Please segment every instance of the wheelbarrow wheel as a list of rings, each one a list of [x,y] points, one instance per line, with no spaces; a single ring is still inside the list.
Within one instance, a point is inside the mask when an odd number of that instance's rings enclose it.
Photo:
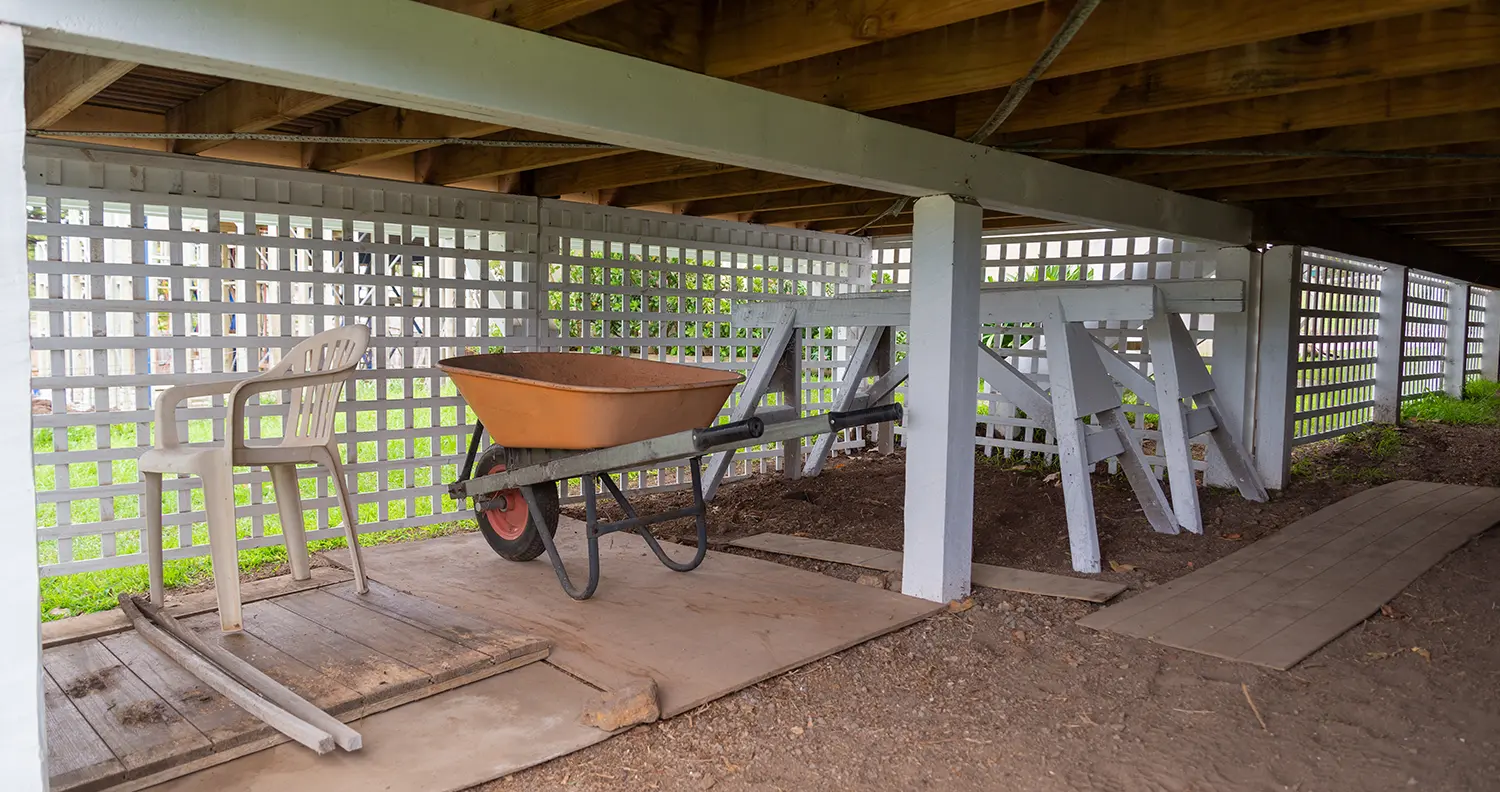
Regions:
[[[521,489],[512,489],[495,493],[487,498],[488,509],[476,504],[476,519],[481,533],[494,551],[507,560],[521,562],[530,561],[546,551],[535,517],[531,514]],[[559,497],[555,482],[534,486],[535,496],[549,536],[555,534],[560,512]],[[479,458],[474,476],[488,475],[505,470],[504,448],[493,446]]]

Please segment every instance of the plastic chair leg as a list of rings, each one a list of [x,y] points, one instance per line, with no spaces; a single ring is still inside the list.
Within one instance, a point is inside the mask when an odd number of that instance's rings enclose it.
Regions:
[[[142,544],[147,556],[150,601],[157,606],[164,605],[164,586],[162,490],[163,474],[152,472],[143,472],[144,490],[139,508],[146,524],[142,530]]]
[[[227,464],[215,464],[202,471],[202,477],[210,545],[210,552],[222,630],[227,632],[240,631],[243,627],[239,573],[235,510],[232,476],[232,467]]]
[[[357,513],[352,504],[346,476],[335,449],[322,449],[326,465],[332,474],[340,500],[346,537],[350,553],[351,565],[355,578],[356,592],[362,594],[368,593],[368,584],[363,564],[361,550],[358,539]]]
[[[310,563],[305,532],[297,472],[294,464],[276,464],[269,467],[281,521],[283,540],[287,550],[293,580],[306,580],[310,578]]]

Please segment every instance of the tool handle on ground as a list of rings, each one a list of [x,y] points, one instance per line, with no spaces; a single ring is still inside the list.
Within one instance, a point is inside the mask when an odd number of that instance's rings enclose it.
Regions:
[[[901,419],[903,414],[902,405],[893,403],[849,411],[829,413],[829,423],[832,430],[837,430],[869,424],[897,421]]]
[[[764,431],[764,422],[758,417],[752,417],[740,421],[694,430],[693,438],[696,448],[700,450],[723,444],[743,442],[761,437]]]

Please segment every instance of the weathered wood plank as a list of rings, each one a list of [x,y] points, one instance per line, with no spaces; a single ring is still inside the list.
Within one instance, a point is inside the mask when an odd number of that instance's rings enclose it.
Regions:
[[[133,630],[101,639],[102,643],[131,671],[214,744],[214,750],[222,750],[264,736],[269,727],[227,699],[148,643]]]
[[[128,777],[148,774],[174,761],[195,758],[209,752],[213,743],[123,664],[97,639],[55,648],[44,653],[44,667],[64,693],[125,768]]]
[[[483,653],[501,662],[548,649],[552,641],[521,632],[463,610],[406,594],[383,584],[371,581],[369,593],[362,595],[350,591],[330,589],[327,593],[387,617],[393,618],[453,642]]]
[[[47,764],[52,792],[69,792],[76,790],[99,788],[111,779],[123,778],[125,768],[48,673],[43,675],[48,757]]]
[[[216,614],[204,614],[181,620],[182,624],[191,629],[207,642],[222,648],[266,673],[318,707],[333,714],[358,710],[362,703],[361,693],[282,651],[259,637],[245,632],[225,633],[220,629]]]
[[[441,681],[493,661],[489,656],[377,611],[363,608],[352,602],[321,591],[309,591],[275,600],[277,605],[314,623],[425,673],[434,681]]]
[[[42,624],[42,646],[46,648],[122,632],[130,628],[130,622],[118,608],[109,611],[87,614]],[[286,575],[247,582],[242,587],[242,601],[247,603],[353,580],[351,572],[335,567],[316,567],[311,570],[311,579],[299,582]],[[214,590],[209,589],[176,597],[169,595],[168,613],[177,619],[216,610],[217,602]]]
[[[369,698],[394,695],[428,683],[431,679],[426,672],[331,630],[279,605],[274,600],[250,604],[245,610],[245,630],[305,664]]]
[[[1102,581],[975,563],[972,569],[972,580],[975,585],[1017,592],[1104,603],[1126,589],[1124,585]],[[823,540],[770,533],[763,533],[730,541],[731,546],[892,572],[902,570],[903,553]]]

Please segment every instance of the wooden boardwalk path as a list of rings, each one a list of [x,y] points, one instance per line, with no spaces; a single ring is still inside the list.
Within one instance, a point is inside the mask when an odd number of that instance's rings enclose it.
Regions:
[[[1478,534],[1500,522],[1500,489],[1408,481],[1400,481],[1365,491],[1316,512],[1269,537],[1193,573],[1088,616],[1078,623],[1091,628],[1148,639],[1165,645],[1282,670],[1287,669],[1372,614],[1433,565]]]

